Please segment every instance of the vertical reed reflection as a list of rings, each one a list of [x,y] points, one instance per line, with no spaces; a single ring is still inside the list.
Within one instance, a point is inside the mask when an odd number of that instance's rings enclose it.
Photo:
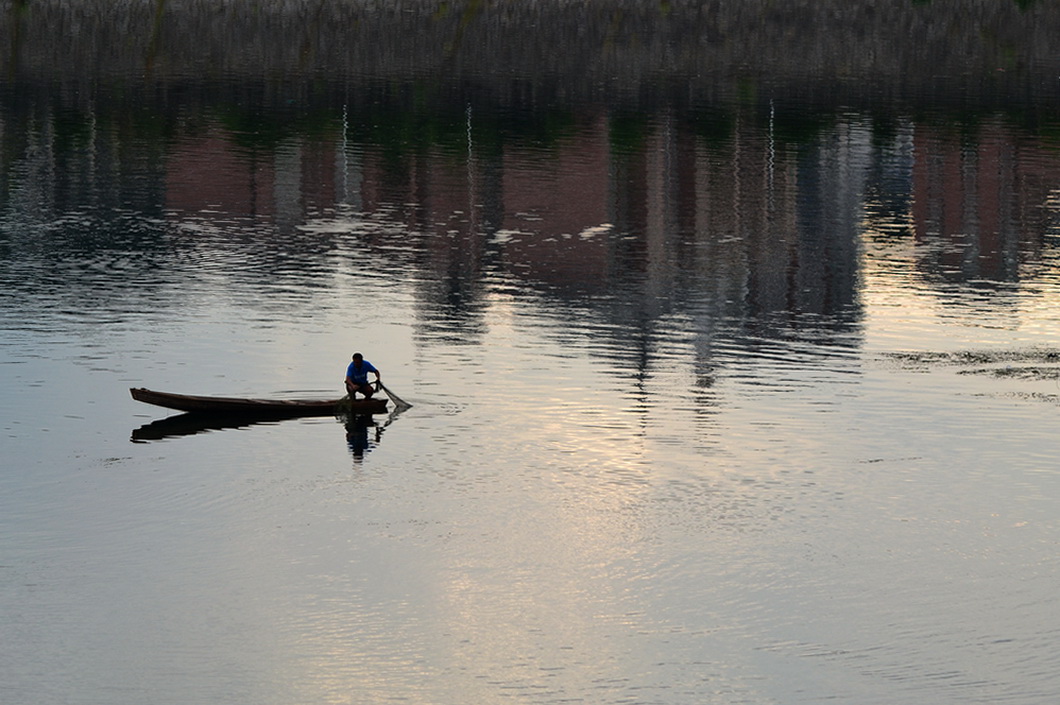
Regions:
[[[616,342],[640,339],[666,315],[690,315],[706,328],[729,325],[754,335],[783,338],[805,321],[820,335],[832,329],[834,341],[849,341],[861,317],[858,288],[863,278],[863,237],[902,240],[915,247],[920,277],[928,288],[1014,281],[1040,258],[1052,221],[1050,195],[1060,181],[1060,166],[1045,144],[1000,116],[967,133],[959,145],[933,122],[886,114],[813,114],[776,102],[687,111],[663,104],[635,115],[592,104],[574,110],[511,115],[509,106],[458,93],[427,109],[384,90],[367,102],[274,115],[268,97],[233,116],[224,102],[177,120],[157,104],[158,117],[130,123],[104,108],[65,109],[29,98],[7,103],[3,173],[7,292],[33,290],[49,279],[48,294],[62,296],[67,286],[98,288],[106,300],[143,284],[145,274],[114,280],[106,265],[56,273],[64,260],[146,258],[156,279],[185,259],[209,268],[216,264],[248,286],[282,287],[285,281],[324,287],[340,268],[339,240],[353,233],[368,259],[357,263],[358,271],[415,281],[423,339],[449,343],[474,342],[494,293],[541,297],[577,320],[587,315],[618,329]],[[249,94],[243,85],[217,95],[221,102]],[[362,234],[365,223],[391,224]]]

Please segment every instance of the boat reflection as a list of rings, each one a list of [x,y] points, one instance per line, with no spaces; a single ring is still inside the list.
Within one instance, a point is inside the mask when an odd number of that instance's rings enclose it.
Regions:
[[[275,415],[182,413],[151,422],[132,430],[130,441],[137,443],[142,443],[186,436],[215,431],[245,428],[258,425],[279,423],[287,419]],[[382,430],[397,414],[393,412],[381,426],[371,416],[363,415],[337,417],[345,426],[347,442],[355,457],[361,457],[377,444],[382,434]],[[374,438],[369,440],[368,428],[374,428]]]
[[[275,423],[278,419],[246,415],[230,415],[184,413],[164,418],[144,425],[132,431],[130,440],[134,442],[145,442],[170,438],[193,435],[210,431],[240,428],[268,422]]]

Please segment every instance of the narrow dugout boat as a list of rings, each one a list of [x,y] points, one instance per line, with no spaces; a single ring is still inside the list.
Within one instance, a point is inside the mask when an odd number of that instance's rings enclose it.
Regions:
[[[323,416],[337,414],[367,414],[386,413],[388,404],[385,398],[352,400],[347,397],[329,400],[290,399],[286,400],[183,395],[139,388],[129,388],[134,400],[170,409],[197,414],[218,414],[275,417]]]

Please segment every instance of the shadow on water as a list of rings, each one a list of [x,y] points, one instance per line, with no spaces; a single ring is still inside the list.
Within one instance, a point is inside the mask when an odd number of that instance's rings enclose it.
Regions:
[[[403,402],[387,414],[386,419],[380,424],[375,417],[368,415],[353,415],[345,417],[343,421],[346,432],[347,445],[355,461],[359,461],[379,444],[384,430],[402,414],[410,408],[410,404]]]
[[[298,417],[254,414],[206,414],[193,412],[179,414],[150,422],[133,430],[130,440],[135,443],[144,443],[224,430],[244,429],[260,425],[272,425]],[[342,415],[334,417],[345,427],[347,441],[352,454],[359,459],[376,446],[380,440],[384,429],[403,412],[404,407],[390,412],[381,424],[369,415]],[[374,429],[370,439],[369,429]]]
[[[350,451],[355,460],[360,460],[380,442],[384,426],[378,425],[372,417],[364,416],[355,416],[346,420],[345,425],[347,443]],[[372,434],[368,433],[371,428]]]
[[[134,429],[131,434],[130,441],[141,443],[198,434],[213,431],[242,428],[265,423],[277,423],[282,419],[249,415],[208,415],[193,413],[183,413],[178,415],[157,420]]]

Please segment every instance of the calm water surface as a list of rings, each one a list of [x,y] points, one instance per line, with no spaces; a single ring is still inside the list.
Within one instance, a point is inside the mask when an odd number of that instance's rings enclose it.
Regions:
[[[528,18],[416,14],[382,20],[367,11],[364,27],[390,23],[376,55],[299,54],[288,81],[248,80],[253,44],[223,45],[240,34],[273,39],[303,22],[280,13],[240,16],[223,42],[220,67],[201,67],[180,33],[205,21],[197,8],[163,8],[149,46],[117,49],[107,72],[86,59],[118,21],[44,2],[3,21],[17,24],[0,84],[0,702],[15,703],[1052,703],[1060,692],[1060,154],[1056,151],[1056,88],[1031,48],[981,82],[961,73],[961,106],[929,90],[938,76],[843,80],[833,102],[820,100],[844,34],[794,86],[764,52],[761,66],[740,55],[702,58],[761,71],[752,91],[746,74],[697,72],[682,63],[698,37],[743,31],[745,18],[709,15],[687,37],[672,27],[641,23],[637,35],[672,47],[671,84],[688,90],[644,93],[640,66],[614,15],[583,18],[578,59],[617,82],[580,85],[559,64],[544,78],[516,41],[501,70],[478,57],[472,43],[438,58],[453,80],[423,81],[435,57],[408,37],[404,22],[425,32],[490,32],[491,21],[544,32]],[[304,397],[335,395],[354,349],[382,368],[385,383],[414,406],[359,426],[332,417],[213,428],[174,426],[165,412],[128,398],[131,385],[198,394]],[[90,28],[73,35],[84,69],[40,43],[42,26]],[[915,32],[950,21],[952,35],[980,36],[939,5],[904,16]],[[1057,20],[1047,8],[1012,20],[1041,27]],[[886,18],[867,26],[868,39],[885,39]]]

